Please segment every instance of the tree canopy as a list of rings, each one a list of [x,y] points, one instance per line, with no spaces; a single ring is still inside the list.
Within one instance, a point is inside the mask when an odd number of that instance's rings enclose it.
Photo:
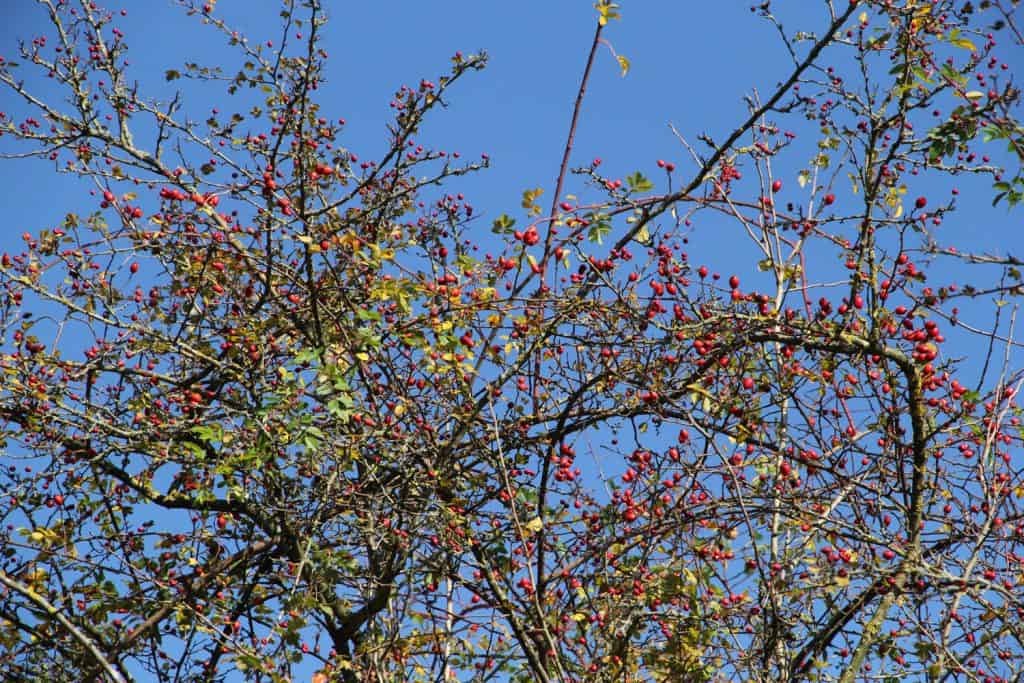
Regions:
[[[635,8],[598,0],[592,45],[581,45],[582,78],[565,90],[570,126],[559,165],[507,190],[521,205],[478,207],[459,189],[467,174],[486,173],[489,157],[457,154],[420,134],[469,79],[486,79],[486,53],[454,53],[446,74],[422,76],[394,92],[384,155],[366,159],[319,88],[330,69],[322,32],[330,5],[314,0],[278,2],[280,36],[243,36],[207,4],[178,0],[200,40],[221,40],[234,50],[236,64],[188,62],[162,76],[173,97],[150,95],[133,74],[119,13],[85,0],[37,0],[49,32],[0,51],[0,152],[7,167],[42,159],[78,179],[89,208],[32,231],[0,260],[0,670],[5,680],[332,681],[1019,681],[1024,674],[1024,467],[1015,326],[1022,264],[1012,253],[975,253],[957,182],[1007,211],[1024,198],[1024,137],[1017,84],[1003,54],[1024,46],[1011,2],[812,1],[783,23],[770,1],[750,8],[791,59],[788,69],[744,98],[749,111],[718,134],[676,130],[678,161],[614,168],[573,145],[597,53],[610,48],[625,76],[631,62],[613,48],[615,24]],[[736,246],[734,261],[708,264],[696,246],[703,229]]]

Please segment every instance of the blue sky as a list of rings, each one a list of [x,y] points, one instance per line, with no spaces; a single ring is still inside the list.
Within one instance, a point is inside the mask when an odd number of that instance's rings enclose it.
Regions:
[[[589,0],[548,2],[531,0],[514,4],[451,0],[444,2],[328,3],[329,22],[323,44],[330,56],[322,99],[325,115],[348,120],[343,143],[367,159],[384,148],[391,95],[400,85],[443,74],[453,53],[485,50],[492,56],[487,69],[460,82],[451,93],[449,108],[430,118],[421,136],[431,146],[459,150],[467,159],[488,153],[493,165],[487,172],[458,181],[486,223],[503,212],[515,213],[524,189],[538,187],[553,188],[575,94],[593,30],[595,12]],[[622,21],[612,23],[604,34],[611,48],[631,61],[630,73],[623,79],[609,46],[601,46],[583,110],[571,165],[579,167],[600,156],[606,174],[619,177],[640,169],[654,178],[658,158],[676,162],[684,179],[694,168],[669,128],[671,123],[691,141],[701,132],[722,140],[746,112],[743,96],[756,91],[766,94],[788,71],[789,60],[772,26],[752,13],[747,2],[701,3],[651,0],[625,4]],[[169,96],[180,82],[165,83],[163,73],[187,61],[231,65],[223,37],[199,24],[169,0],[109,4],[129,11],[118,23],[127,36],[133,75],[150,94]],[[55,225],[69,210],[94,207],[80,182],[52,173],[52,165],[36,161],[0,163],[0,186],[7,211],[6,229],[0,235],[0,250],[19,249],[21,233]],[[949,225],[951,230],[968,229],[974,249],[1020,252],[1014,228],[1021,220],[1003,208],[991,209],[988,182],[959,181],[961,210]],[[277,2],[221,0],[215,12],[254,40],[278,39]],[[45,26],[45,15],[34,3],[24,2],[6,12],[10,20],[0,27],[0,54],[12,55],[16,39],[37,35]],[[700,260],[725,271],[735,256],[729,235],[718,231],[696,235]],[[807,2],[782,18],[788,30],[820,28],[827,19],[819,4]],[[211,106],[230,107],[224,97],[203,102],[192,96],[190,111],[198,118]],[[1019,71],[1024,55],[1007,41],[998,56]],[[798,168],[791,156],[775,170],[793,188]],[[911,193],[949,192],[923,183]],[[580,188],[571,178],[566,189]]]
[[[486,50],[492,58],[486,71],[462,82],[451,96],[451,107],[433,118],[424,131],[424,138],[467,155],[490,154],[494,165],[486,175],[467,181],[474,204],[490,215],[517,208],[522,188],[553,185],[575,93],[593,31],[595,11],[589,1],[494,3],[457,0],[449,2],[334,3],[329,6],[330,22],[323,45],[331,55],[323,101],[328,114],[348,120],[345,143],[367,155],[384,144],[390,96],[398,86],[443,73],[453,52]],[[597,155],[623,174],[642,166],[650,174],[657,158],[681,159],[682,152],[666,125],[672,121],[680,130],[723,134],[744,110],[741,96],[753,86],[771,87],[786,62],[767,25],[756,20],[743,3],[646,2],[624,10],[624,20],[611,25],[605,34],[612,47],[632,61],[631,72],[623,79],[611,51],[605,47],[599,52],[578,135],[574,163],[582,165]],[[124,3],[129,13],[119,24],[127,34],[134,71],[144,88],[170,93],[161,75],[186,60],[214,64],[226,54],[221,36],[201,29],[167,0],[148,0],[144,3]],[[68,204],[52,202],[58,188],[70,190],[73,185],[56,184],[47,164],[0,164],[4,193],[9,196],[9,225],[18,225],[19,233],[0,237],[5,248],[24,229],[42,227],[62,216]],[[216,12],[255,39],[278,37],[276,2],[220,0]],[[0,53],[10,54],[14,39],[39,33],[44,16],[33,3],[19,3],[10,22],[0,28]]]

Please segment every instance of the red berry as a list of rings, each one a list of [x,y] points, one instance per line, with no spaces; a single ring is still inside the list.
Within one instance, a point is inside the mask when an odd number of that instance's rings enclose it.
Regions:
[[[834,194],[829,193],[824,196],[823,201],[824,205],[830,205],[834,203],[835,199]]]
[[[926,206],[927,202],[926,198],[922,196],[917,198],[915,202],[916,209],[922,209]]]
[[[781,190],[782,186],[782,181],[780,180],[775,180],[772,185],[772,191],[774,192],[778,192]]]

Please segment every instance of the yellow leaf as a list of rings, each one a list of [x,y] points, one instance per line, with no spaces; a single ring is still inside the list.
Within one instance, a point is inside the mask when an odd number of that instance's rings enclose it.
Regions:
[[[634,237],[635,241],[642,245],[649,245],[651,241],[651,237],[648,229],[645,224],[639,230]]]
[[[620,18],[618,11],[619,5],[608,0],[601,0],[595,4],[595,8],[599,10],[599,24],[602,26],[606,25],[610,19],[616,19]]]
[[[985,94],[980,91],[974,90],[973,91],[969,91],[965,93],[964,97],[970,100],[983,98]]]
[[[48,545],[55,543],[60,540],[58,534],[50,528],[40,527],[31,533],[30,538],[33,542],[40,543],[44,543]]]
[[[392,260],[394,256],[394,250],[389,248],[387,249],[382,248],[379,244],[374,243],[370,245],[373,258],[384,260]]]
[[[543,527],[543,523],[542,519],[538,516],[529,521],[525,526],[530,532],[534,533],[538,533]]]
[[[44,588],[44,585],[49,576],[49,575],[44,569],[37,568],[28,572],[22,576],[22,579],[34,593],[36,590]]]
[[[360,239],[352,230],[338,237],[340,244],[344,247],[351,247],[355,250],[359,250]]]
[[[526,190],[523,192],[521,204],[522,208],[532,210],[535,206],[536,201],[544,192],[544,188],[537,188],[530,190]]]
[[[617,55],[616,58],[619,64],[621,71],[622,78],[626,76],[630,68],[630,61],[626,57],[621,55]]]
[[[858,17],[858,21],[862,24],[866,23],[868,19],[868,15],[866,11],[861,13]]]

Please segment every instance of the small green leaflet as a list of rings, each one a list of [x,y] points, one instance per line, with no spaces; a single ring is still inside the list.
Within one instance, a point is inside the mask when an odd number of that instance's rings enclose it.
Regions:
[[[649,180],[641,173],[638,171],[626,177],[626,182],[631,192],[646,192],[652,190],[654,187],[653,183]]]
[[[503,213],[493,222],[492,232],[499,234],[511,233],[510,232],[515,223],[515,219]]]

